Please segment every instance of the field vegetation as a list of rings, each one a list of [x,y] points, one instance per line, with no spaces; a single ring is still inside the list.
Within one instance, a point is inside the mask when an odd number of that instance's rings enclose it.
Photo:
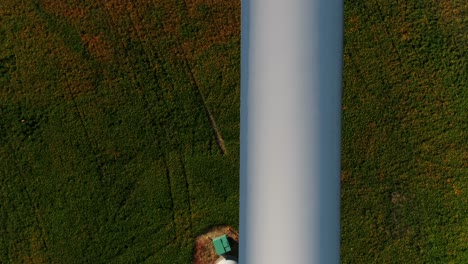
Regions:
[[[342,168],[342,263],[464,263],[468,261],[468,72],[467,66],[468,6],[465,1],[345,1],[345,22],[343,88]]]
[[[238,226],[239,164],[240,1],[190,0],[100,0],[1,0],[0,5],[0,263],[190,263],[197,236],[215,225]],[[463,263],[468,261],[468,133],[467,4],[460,0],[428,1],[345,1],[345,39],[343,78],[342,184],[342,263]]]
[[[49,0],[25,1],[8,0],[0,2],[0,118],[0,263],[189,263],[196,236],[212,225],[226,224],[238,227],[238,185],[239,73],[240,3],[216,3],[208,1],[78,1]]]

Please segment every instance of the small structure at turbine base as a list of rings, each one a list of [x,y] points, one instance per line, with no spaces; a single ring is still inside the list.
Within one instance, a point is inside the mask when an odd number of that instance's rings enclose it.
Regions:
[[[228,238],[226,234],[222,235],[213,239],[213,245],[217,254],[220,256],[225,255],[225,254],[230,252],[231,250],[230,244],[229,243]]]
[[[231,252],[231,248],[228,237],[225,233],[224,235],[217,237],[213,239],[213,245],[217,254],[220,256],[216,261],[215,264],[237,264],[237,258],[236,258],[227,254]]]
[[[221,264],[232,263],[238,263],[233,261],[238,261],[239,234],[237,230],[230,226],[224,225],[219,226],[215,226],[205,230],[197,236],[193,249],[194,251],[191,264],[205,264],[209,263],[212,264],[217,262]],[[230,251],[221,258],[217,253],[213,244],[213,239],[221,236],[226,235],[230,247]],[[226,260],[232,262],[220,262],[223,258]]]

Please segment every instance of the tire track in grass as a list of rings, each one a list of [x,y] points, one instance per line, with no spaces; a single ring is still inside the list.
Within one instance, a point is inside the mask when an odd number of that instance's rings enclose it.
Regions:
[[[396,53],[398,64],[406,70],[404,71],[410,73],[410,67],[403,61],[407,61],[407,59],[404,60],[402,53],[395,43],[396,36],[395,36],[389,32],[391,32],[387,23],[382,23],[386,37],[386,39],[389,39],[394,52]],[[381,5],[377,2],[374,1],[373,3],[377,8],[376,7],[378,16],[379,14],[379,19],[380,21],[384,21],[385,16],[384,16]],[[417,76],[421,81],[423,79],[420,71],[415,72]],[[406,13],[408,10],[407,1],[404,1],[404,7]],[[413,54],[418,54],[415,47],[413,45],[412,50],[413,50]],[[364,2],[364,5],[370,10],[368,3]]]
[[[76,95],[72,90],[72,86],[66,84],[66,88],[68,95],[64,92],[62,93],[64,99],[68,97],[71,99],[74,107],[78,115],[78,119],[83,130],[87,142],[90,147],[94,157],[94,162],[96,163],[97,169],[96,171],[98,174],[101,187],[105,186],[104,179],[103,163],[99,161],[98,154],[96,149],[100,149],[98,143],[90,137],[90,133],[86,127],[84,120],[84,114],[78,106],[75,99]],[[39,14],[42,17],[46,20],[49,25],[49,28],[56,31],[59,31],[60,35],[64,35],[64,30],[61,26],[57,26],[58,22],[52,17],[48,14],[37,0],[33,0],[32,3],[35,9]],[[74,46],[70,48],[81,53],[83,58],[87,60],[91,60],[91,59],[84,48],[77,50],[76,46],[80,46],[75,42],[79,41],[74,39],[71,35],[69,38],[74,40],[67,44]],[[65,45],[67,42],[65,39]]]
[[[185,188],[187,191],[187,195],[188,207],[190,214],[190,229],[192,237],[192,238],[196,238],[194,237],[193,236],[193,223],[192,219],[193,219],[191,196],[191,187],[189,183],[188,177],[186,169],[185,162],[184,162],[181,154],[179,154],[179,160],[181,165],[182,171],[183,177],[184,175],[185,184]]]
[[[11,155],[14,159],[13,163],[16,168],[21,179],[21,183],[22,183],[26,198],[30,206],[34,212],[34,217],[36,224],[39,228],[39,231],[41,239],[42,246],[44,247],[44,254],[48,264],[50,261],[50,257],[47,253],[49,246],[44,237],[46,233],[44,221],[38,212],[39,212],[38,206],[34,203],[29,190],[28,189],[29,185],[26,180],[27,179],[22,168],[19,163],[16,155],[16,151],[13,147],[9,146]]]
[[[196,81],[190,68],[188,65],[187,58],[185,54],[183,54],[182,58],[184,62],[183,66],[188,69],[189,74],[188,76],[190,82],[194,88],[195,95],[198,99],[203,109],[203,111],[209,122],[211,130],[215,137],[217,144],[220,149],[221,154],[225,155],[226,151],[224,146],[224,142],[222,138],[213,116],[207,106],[204,99],[200,89]],[[175,40],[177,44],[179,53],[182,47],[178,39],[166,37],[169,39]],[[167,28],[159,15],[158,18],[158,24],[163,28]],[[156,59],[161,63],[161,59],[156,55]],[[211,152],[211,145],[209,148],[209,152]],[[174,89],[174,84],[171,82],[171,84]],[[196,132],[192,130],[192,135]],[[155,47],[153,47],[149,50],[151,50]],[[192,154],[193,152],[193,146],[192,148]],[[164,72],[164,67],[162,69]]]
[[[97,142],[96,141],[91,139],[88,129],[86,127],[84,120],[84,115],[78,106],[75,99],[75,96],[72,91],[70,87],[68,87],[68,91],[70,96],[71,96],[74,107],[78,114],[78,119],[82,128],[84,132],[85,137],[88,142],[88,144],[90,147],[94,157],[94,160],[97,166],[97,170],[98,174],[100,177],[99,179],[102,186],[101,187],[105,186],[104,181],[103,164],[99,161],[98,157],[98,153],[97,153],[95,148],[99,147]],[[64,96],[65,98],[65,93]]]
[[[151,113],[148,99],[144,95],[142,85],[138,77],[134,73],[133,71],[130,71],[129,74],[132,82],[135,88],[139,90],[141,94],[139,97],[143,99],[145,104],[145,107],[150,114],[147,116],[152,116]],[[151,133],[153,139],[157,146],[159,151],[158,153],[161,155],[162,161],[166,169],[167,169],[167,160],[161,148],[161,143],[159,138],[155,137],[153,133]],[[107,13],[112,21],[112,23],[108,23],[111,21],[106,20],[110,29],[114,30],[114,34],[119,35],[118,31],[114,29],[117,22],[113,20],[112,15],[109,14],[113,11],[104,5],[101,5],[102,7]],[[120,46],[124,52],[125,60],[127,64],[132,64],[128,59],[128,54],[126,51],[127,47],[120,38],[118,38]],[[173,203],[172,194],[171,196],[171,203]],[[150,121],[151,122],[155,120],[152,117]],[[166,170],[166,173],[169,174],[168,170]],[[156,122],[158,125],[160,123]]]
[[[181,172],[184,178],[186,194],[187,203],[189,214],[189,222],[190,236],[193,237],[193,231],[192,233],[193,227],[193,223],[192,218],[193,220],[193,215],[191,201],[190,185],[188,181],[188,177],[186,173],[185,166],[185,164],[183,160],[184,151],[181,143],[177,137],[175,137],[175,141],[177,142],[178,150],[178,160],[179,160],[182,171]],[[165,102],[167,106],[167,104],[166,100],[163,101]],[[192,150],[193,152],[193,147]]]
[[[99,150],[100,148],[98,142],[95,138],[91,137],[89,132],[86,126],[84,120],[86,115],[80,109],[77,104],[75,99],[76,95],[71,89],[70,86],[68,90],[71,97],[76,110],[79,114],[81,124],[85,132],[85,135],[87,139],[95,157],[95,160],[98,165],[99,172],[101,176],[101,183],[103,187],[108,187],[112,186],[114,182],[112,180],[111,176],[117,175],[119,174],[105,172],[106,164],[108,162],[98,159],[101,154]],[[133,180],[125,187],[123,191],[120,195],[122,196],[120,200],[117,204],[119,211],[125,206],[136,187],[137,180]],[[97,71],[99,76],[104,76],[104,69],[99,67],[93,60],[90,53],[90,47],[87,48],[83,48],[88,56],[86,58],[92,62],[94,67],[94,71],[98,67]],[[118,211],[113,210],[115,211],[109,215],[111,216],[107,219],[115,220]],[[108,178],[108,182],[106,182],[102,179],[106,176],[106,173]],[[117,163],[117,157],[113,155],[113,160]],[[87,43],[82,37],[83,45],[87,45]],[[116,94],[114,93],[108,93],[107,96]],[[109,21],[106,18],[106,22],[110,25]]]
[[[213,14],[212,8],[208,8],[208,13],[215,28],[217,32],[222,32],[218,22],[216,20]],[[222,109],[219,111],[219,115],[222,116],[222,111],[226,108],[222,108],[221,106],[223,102],[227,102],[224,100],[225,96],[222,100],[216,100],[220,103],[218,103],[216,108],[214,109]],[[220,87],[223,87],[225,82],[224,74],[222,74]],[[183,0],[184,3],[186,8],[187,13],[189,13],[189,5],[187,4],[187,0]],[[228,52],[225,46],[226,45],[221,45],[222,49],[225,54],[228,54]],[[213,89],[209,89],[207,93],[206,94],[206,98],[209,98]],[[223,65],[223,70],[221,71],[222,73],[226,71],[227,65],[225,62]],[[213,0],[211,0],[209,4],[213,7],[215,4]],[[191,67],[192,70],[195,67]],[[210,141],[210,146],[211,144],[211,139]],[[211,152],[211,147],[210,149],[210,154]],[[221,97],[221,95],[218,96]]]
[[[192,70],[193,68],[188,61],[187,55],[185,53],[180,43],[180,39],[176,37],[174,39],[177,45],[179,53],[181,53],[183,61],[183,67],[185,67],[188,74],[189,79],[201,105],[202,105],[205,115],[208,120],[213,134],[220,152],[223,155],[227,154],[227,151],[225,147],[224,141],[220,132],[217,126],[214,118],[209,108],[198,84],[195,78]],[[164,22],[163,22],[159,16],[159,22],[164,29]],[[187,5],[186,8],[188,10]]]
[[[13,163],[19,173],[25,194],[27,200],[34,212],[35,220],[37,225],[40,229],[39,234],[42,246],[47,253],[49,246],[45,238],[46,233],[45,228],[45,222],[40,212],[38,204],[33,201],[32,195],[27,186],[32,186],[27,180],[29,175],[26,174],[22,165],[20,165],[15,149],[11,146],[10,155],[13,157],[14,161]],[[54,24],[55,23],[51,17],[45,12],[37,1],[26,2],[31,5],[32,9],[41,17],[45,20],[49,27],[49,29],[57,30],[61,30],[63,29]],[[64,40],[65,44],[75,44],[69,41]],[[47,262],[50,263],[50,258],[46,253]],[[65,93],[63,93],[63,97],[66,97]],[[60,158],[60,162],[62,162],[61,157]],[[24,143],[20,143],[21,146]],[[63,33],[62,31],[58,33]],[[19,146],[16,147],[19,148]]]
[[[104,176],[103,167],[97,156],[96,147],[98,147],[98,143],[92,139],[84,121],[84,114],[81,110],[76,101],[75,95],[71,89],[71,87],[67,87],[75,109],[78,114],[78,118],[82,128],[85,133],[85,136],[94,155],[95,160],[98,165],[98,174],[101,175],[101,184],[105,185],[103,181]],[[167,168],[167,159],[164,154],[160,146],[160,143],[157,143],[160,152],[163,156],[163,161],[166,165],[166,173],[168,178],[169,188],[171,189],[173,188],[173,184],[170,179],[170,172]],[[151,61],[147,51],[144,46],[140,35],[140,42],[144,52],[147,61],[154,69],[154,65]],[[142,91],[142,85],[136,76],[131,71],[131,77],[139,90]],[[171,198],[172,216],[173,221],[175,224],[174,207],[174,195],[171,190],[170,194]],[[119,204],[119,209],[123,207],[127,199],[124,198]],[[146,94],[142,92],[143,96],[141,97],[145,100],[147,107],[149,104],[148,100],[144,94]],[[135,32],[139,32],[135,25],[135,21],[131,20]],[[157,75],[153,72],[155,79],[159,84],[159,79]],[[118,210],[111,217],[113,220],[120,210]],[[166,107],[167,106],[167,102],[163,96]],[[120,41],[121,45],[125,48],[125,45]],[[107,8],[106,10],[110,12]],[[161,87],[161,84],[158,85]],[[109,27],[112,28],[112,26]]]
[[[220,116],[222,116],[223,110],[226,111],[234,104],[235,104],[236,99],[231,99],[231,104],[227,107],[221,107],[221,106],[226,100],[225,101],[226,96],[224,96],[222,100],[218,100],[219,102],[216,108],[217,109],[221,109],[219,113]],[[218,32],[222,32],[221,29],[222,27],[219,26],[219,24],[215,18],[213,11],[210,7],[208,12],[211,17],[211,19],[213,22],[213,24]],[[227,56],[229,54],[227,50],[225,45],[222,45],[222,49]],[[220,86],[223,87],[226,79],[224,77],[224,73],[222,78]],[[223,64],[223,71],[221,72],[225,72],[227,67],[227,63]],[[211,0],[210,1],[211,6],[215,6],[215,1]],[[184,0],[184,1],[187,7],[187,0]],[[233,64],[232,58],[231,60],[231,64]],[[207,94],[207,97],[209,97],[209,94]],[[235,13],[233,12],[228,12],[231,13]],[[240,9],[241,8],[237,9],[240,10]]]
[[[225,146],[223,138],[220,131],[219,130],[215,120],[206,102],[195,78],[193,75],[192,69],[188,63],[186,55],[184,53],[184,60],[186,68],[188,69],[193,86],[194,86],[200,101],[203,106],[203,110],[205,111],[205,114],[208,119],[209,122],[217,145],[222,156],[227,154],[226,146]],[[181,47],[179,41],[179,47]]]
[[[78,114],[78,119],[82,128],[84,132],[85,137],[94,155],[94,159],[98,167],[98,175],[100,175],[100,182],[102,186],[107,186],[104,178],[106,174],[104,171],[104,163],[98,159],[98,152],[99,146],[96,140],[91,137],[87,127],[84,120],[85,116],[83,112],[78,105],[75,98],[76,96],[71,89],[71,87],[67,87],[68,89],[68,93],[72,100],[75,109]],[[132,193],[135,188],[135,182],[125,189],[126,194],[121,200],[118,204],[118,210],[114,210],[110,215],[108,219],[112,219],[115,221],[116,216],[117,216],[127,202],[131,193]],[[141,85],[137,77],[132,74],[132,81],[137,83],[137,87],[141,89]],[[113,182],[110,182],[111,178],[109,177],[107,184],[111,184]],[[67,97],[64,92],[63,97],[65,98]],[[173,199],[171,195],[171,201],[173,204]],[[110,25],[109,28],[113,28]],[[106,22],[109,23],[108,19]]]
[[[197,92],[203,101],[203,105],[205,108],[205,113],[207,113],[208,111],[212,129],[213,127],[217,130],[213,117],[206,106],[206,103],[205,103],[199,87],[197,82],[190,68],[190,65],[187,58],[186,54],[183,54],[183,60],[184,64],[183,65],[188,69],[190,74],[190,78],[192,86],[195,86]],[[185,165],[183,160],[181,159],[181,155],[179,155],[180,161],[182,168],[182,172],[184,176],[186,185],[185,188],[187,191],[189,203],[188,205],[189,207],[190,212],[191,210],[190,185],[187,173],[185,169]],[[219,135],[218,140],[218,147],[219,145],[221,136],[220,138],[220,133],[216,131],[217,132],[214,133]],[[179,40],[176,40],[177,44],[178,44],[179,50],[181,50],[181,46]],[[212,136],[209,141],[213,140]],[[162,26],[164,27],[164,25],[161,21]],[[224,148],[224,152],[223,155],[225,153],[225,149]],[[223,147],[222,145],[222,151],[223,149],[224,145]],[[180,154],[180,149],[179,152]]]
[[[159,56],[157,52],[154,53],[155,47],[149,44],[149,48],[145,48],[145,47],[142,35],[145,35],[141,31],[136,25],[137,22],[130,16],[134,30],[137,34],[139,41],[146,59],[150,65],[152,69],[156,69],[156,65],[153,62],[153,58],[155,58],[157,64],[161,65],[160,69],[163,76],[170,76],[170,75],[164,66],[163,59]],[[169,105],[166,98],[172,96],[166,93],[166,94],[161,95],[161,98],[166,108],[166,109],[170,109]],[[160,80],[163,78],[159,78],[155,71],[152,71],[153,78],[158,82],[160,88],[164,87],[163,86]],[[177,137],[174,137],[166,133],[167,137],[173,139],[177,142],[176,146],[181,146],[180,142],[177,139]],[[137,9],[133,7],[132,9],[135,10],[136,18],[139,20],[143,20]],[[172,91],[175,91],[174,83],[170,82],[170,84]],[[163,28],[164,26],[160,21],[159,23]],[[192,135],[196,132],[192,129]],[[192,142],[194,142],[194,136],[192,136]],[[193,152],[193,143],[192,145],[192,154]]]
[[[189,216],[190,235],[192,236],[193,225],[192,221],[193,215],[191,205],[191,200],[190,189],[185,170],[182,160],[183,151],[182,150],[182,145],[178,138],[174,137],[178,147],[178,156],[180,161],[183,168],[182,173],[184,177],[185,183],[185,187],[187,195]],[[156,68],[149,54],[150,53],[144,46],[141,33],[135,25],[136,23],[132,17],[130,16],[132,24],[140,40],[140,43],[143,49],[145,56],[150,65],[154,70]],[[160,63],[162,68],[163,74],[168,75],[164,68],[161,57],[160,58],[155,51],[152,56],[156,58],[156,61]],[[160,77],[159,79],[155,71],[152,71],[154,77],[158,83],[159,87],[163,87],[160,82]],[[166,108],[169,109],[168,103],[165,97],[162,95],[162,100]],[[172,190],[172,181],[170,181],[170,174],[169,169],[166,168],[168,174],[167,178]],[[174,212],[176,205],[174,202],[174,194],[171,192],[173,211]],[[135,12],[139,20],[141,20],[141,16],[138,12],[138,9],[135,8]],[[168,130],[161,127],[159,128],[166,130],[166,137],[172,137],[168,135],[167,136]],[[176,223],[179,222],[174,215],[174,220]],[[149,50],[153,51],[154,47],[151,46]],[[175,84],[171,83],[172,87],[174,91],[174,85]],[[134,4],[131,0],[130,3]],[[167,168],[167,162],[166,165]]]
[[[173,185],[171,179],[170,173],[168,165],[165,158],[164,160],[163,158],[163,164],[167,182],[168,182],[168,192],[170,195],[170,209],[172,213],[172,221],[174,233],[174,238],[175,240],[178,236],[177,232],[175,215],[174,210],[175,210],[174,201],[174,197],[172,189],[173,189]]]
[[[384,30],[385,33],[387,37],[387,39],[390,39],[390,42],[393,49],[396,53],[397,57],[397,59],[400,65],[406,67],[404,68],[409,68],[403,62],[401,53],[399,49],[397,47],[395,43],[394,38],[390,32],[389,26],[385,23],[382,23]],[[380,17],[380,21],[384,21],[384,17],[383,15],[382,8],[379,3],[375,2],[374,3],[377,7],[377,11]],[[405,3],[405,9],[407,8],[406,4],[406,0]],[[364,4],[366,4],[365,1]]]
[[[218,140],[218,142],[221,142],[223,147],[224,142],[220,136],[219,130],[217,128],[214,119],[209,110],[204,102],[203,97],[202,98],[202,104],[204,113],[208,116],[208,120],[210,121],[210,126],[216,137],[222,140]],[[152,52],[154,48],[152,46],[149,50],[145,49],[145,53],[147,58],[149,62],[151,62],[150,57],[147,53],[151,53],[156,60],[162,66],[161,68],[162,72],[165,76],[169,76],[165,68],[161,58],[154,52]],[[199,98],[201,94],[197,84],[194,82],[194,78],[189,67],[188,68],[190,73],[189,77],[189,81],[193,84],[195,83],[195,96]],[[159,24],[162,28],[166,28],[162,20],[158,15]],[[194,136],[195,130],[192,130],[192,152],[193,154]],[[135,26],[135,31],[139,33],[139,38],[142,39],[141,34]],[[171,82],[172,89],[175,90],[174,84]],[[139,15],[137,10],[137,15],[141,21],[141,15]],[[180,51],[180,44],[177,40],[177,44]],[[225,147],[220,150],[225,153]],[[150,64],[152,68],[155,68],[153,64]],[[152,72],[155,74],[155,78],[157,79],[156,73]],[[144,48],[143,41],[141,42],[141,43]],[[184,59],[186,62],[186,57]],[[135,21],[132,22],[135,24]],[[164,103],[167,105],[167,102]]]
[[[172,243],[178,237],[176,220],[174,212],[174,195],[172,190],[173,186],[171,179],[171,173],[167,165],[167,158],[163,151],[161,147],[162,143],[158,137],[156,137],[154,133],[149,133],[153,139],[153,142],[155,142],[158,150],[158,159],[160,158],[164,165],[165,174],[168,181],[168,191],[170,198],[170,203],[171,219],[174,233],[174,237],[168,244]],[[140,79],[133,73],[135,72],[130,72],[131,80],[133,84],[140,92],[140,98],[143,99],[145,107],[144,108],[148,111],[150,119],[149,123],[156,123],[159,129],[162,130],[160,123],[154,120],[153,115],[150,109],[151,107],[148,99],[143,91],[143,86]],[[136,183],[132,183],[131,186],[126,188],[127,195],[123,198],[119,204],[118,209],[114,211],[110,218],[115,222],[116,217],[117,217],[128,201],[131,194],[134,191]],[[153,252],[143,259],[148,258],[156,254]],[[117,256],[123,253],[123,249],[118,251]],[[121,47],[125,47],[120,40]],[[110,25],[109,28],[113,28]],[[165,227],[161,227],[162,230]],[[109,12],[108,10],[105,11]]]
[[[212,130],[214,127],[215,138],[211,137],[210,138],[209,150],[211,154],[212,139],[217,139],[217,144],[221,151],[224,156],[226,152],[223,141],[221,135],[217,129],[217,127],[213,117],[210,112],[204,100],[200,89],[195,78],[188,62],[188,58],[187,58],[186,54],[183,54],[183,58],[185,63],[184,65],[187,69],[190,74],[191,83],[196,89],[197,94],[199,95],[202,100],[202,104],[204,108],[205,114],[207,114],[211,124]],[[192,212],[191,205],[191,197],[190,192],[191,188],[187,172],[185,167],[185,163],[182,158],[182,155],[179,155],[179,162],[180,162],[185,182],[185,188],[187,191],[187,197],[188,201],[189,211]],[[179,51],[183,49],[179,41],[176,38],[176,42],[178,45]],[[164,27],[163,23],[160,19],[162,27]],[[178,152],[181,153],[180,147]],[[192,223],[190,224],[193,230]]]
[[[161,143],[160,139],[156,137],[154,133],[151,133],[153,140],[156,144],[163,165],[166,177],[168,184],[168,191],[170,198],[170,205],[171,217],[174,233],[174,240],[178,237],[176,219],[174,209],[174,195],[172,191],[173,182],[171,180],[171,173],[168,166],[167,162],[167,158],[163,151],[161,147]],[[143,91],[143,86],[138,78],[133,71],[130,71],[129,74],[134,85],[140,92],[140,96],[139,97],[143,99],[145,103],[146,109],[148,109],[149,114],[148,116],[152,116],[149,105],[149,102],[145,95]],[[112,10],[111,10],[105,5],[101,5],[102,7],[107,13],[112,21],[112,23],[108,23],[111,21],[106,20],[110,29],[113,30],[116,35],[119,36],[119,32],[115,30],[115,25],[119,24],[113,20],[113,16],[111,14]],[[126,51],[127,47],[119,37],[119,43],[124,53],[128,53]],[[159,129],[165,131],[157,120],[156,123]],[[135,31],[137,30],[131,17],[129,16],[132,23],[132,26]],[[147,53],[144,49],[145,56],[150,63],[151,61],[148,57]],[[125,61],[129,64],[128,56],[125,56]],[[140,44],[143,46],[141,39],[140,40]],[[155,79],[158,80],[157,76]],[[117,215],[117,211],[115,215]],[[154,65],[151,66],[154,67]]]
[[[188,235],[189,239],[194,239],[193,232],[193,217],[190,191],[190,187],[185,169],[185,165],[182,159],[182,155],[179,151],[175,151],[169,154],[169,159],[170,163],[168,165],[174,173],[171,178],[172,182],[172,191],[174,194],[175,200],[174,207],[174,211],[176,215],[176,219],[175,219],[179,233],[177,237],[182,244],[188,242],[186,239]]]
[[[198,95],[206,115],[208,119],[214,136],[218,147],[222,155],[226,155],[227,152],[224,141],[220,132],[217,126],[213,116],[207,105],[206,101],[203,95],[195,77],[193,73],[193,66],[191,66],[188,60],[187,55],[184,51],[180,43],[180,39],[176,39],[177,45],[182,54],[184,61],[184,65],[189,73],[190,79]],[[219,31],[219,29],[213,15],[211,9],[209,13],[213,17],[211,18]],[[185,8],[188,13],[188,7],[186,1],[184,0]],[[226,52],[225,46],[222,46],[225,52]]]
[[[161,148],[161,144],[158,138],[158,142],[157,146],[163,158],[164,169],[168,183],[168,189],[171,199],[171,203],[172,219],[174,227],[175,238],[179,238],[177,219],[176,214],[175,216],[176,205],[174,201],[175,196],[173,191],[175,183],[171,178],[171,172],[169,168],[168,161],[165,151]],[[129,15],[130,20],[133,28],[137,34],[139,39],[140,44],[143,51],[143,54],[147,61],[150,65],[152,69],[155,69],[155,65],[153,64],[150,56],[144,46],[140,30],[136,27],[135,22],[131,15]],[[170,138],[167,129],[161,126],[160,122],[156,121],[156,123],[160,131],[164,131],[166,135],[166,138]],[[163,88],[159,78],[153,70],[152,72],[153,76],[157,83],[159,87]],[[167,101],[164,95],[159,97],[161,97],[166,109],[169,109]],[[142,92],[142,97],[145,101],[147,106],[150,105],[148,98]],[[148,107],[149,116],[153,116],[153,114],[150,107]],[[167,73],[162,66],[163,72],[167,77]],[[135,9],[136,14],[138,15],[138,11],[139,10]],[[131,0],[130,3],[134,4]],[[159,61],[156,55],[157,60]]]
[[[184,178],[185,184],[185,188],[187,191],[188,208],[190,212],[192,212],[191,197],[190,193],[191,187],[189,181],[187,172],[185,167],[185,163],[182,157],[182,155],[181,144],[177,144],[179,145],[179,160]],[[192,83],[193,84],[195,80],[195,85],[196,83],[194,76],[191,73]],[[213,139],[214,138],[210,137],[210,145],[209,143],[210,149],[210,153],[211,151],[211,143]],[[184,65],[188,65],[188,61],[186,56],[184,56],[184,57],[186,64]],[[191,221],[190,224],[190,229],[193,229],[193,225]],[[177,42],[179,46],[179,51],[181,48],[181,46],[179,42]],[[163,23],[161,21],[161,25],[164,27]],[[197,92],[200,92],[199,88]],[[198,89],[198,84],[197,87]]]

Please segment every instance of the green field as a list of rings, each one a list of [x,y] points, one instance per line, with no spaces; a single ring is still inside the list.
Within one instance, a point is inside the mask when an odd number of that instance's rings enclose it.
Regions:
[[[190,263],[195,237],[211,226],[223,224],[238,227],[239,163],[240,1],[190,0],[133,1],[129,0],[0,0],[0,263]],[[345,1],[345,38],[343,83],[342,177],[342,263],[468,263],[468,19],[468,6],[463,0],[443,1],[371,1]]]
[[[387,1],[369,1],[354,3],[346,0],[344,65],[343,80],[342,197],[342,263],[468,263],[468,71],[467,67],[468,51],[468,4],[464,1]]]

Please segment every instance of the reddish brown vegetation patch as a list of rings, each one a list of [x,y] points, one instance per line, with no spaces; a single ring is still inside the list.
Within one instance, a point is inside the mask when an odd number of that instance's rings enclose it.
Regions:
[[[347,30],[348,32],[353,33],[359,31],[360,27],[360,21],[359,16],[353,16],[348,19],[347,27],[348,25]]]
[[[399,34],[400,38],[402,41],[406,41],[410,39],[411,35],[411,28],[412,24],[408,22],[403,22],[400,28]]]
[[[343,183],[349,181],[351,174],[349,171],[345,170],[344,169],[341,173],[341,182]]]
[[[81,7],[75,6],[71,6],[63,1],[61,0],[48,0],[41,2],[45,11],[53,16],[65,18],[69,20],[73,24],[77,23],[84,19],[87,15],[89,11]]]
[[[466,14],[466,10],[468,10],[468,5],[466,2],[464,5],[460,3],[457,5],[456,1],[446,0],[441,0],[443,1],[439,1],[439,9],[444,23],[452,23],[454,22],[461,25],[463,24],[463,18]]]
[[[240,1],[225,1],[221,2],[209,0],[193,0],[187,1],[188,11],[188,17],[194,21],[200,21],[204,27],[197,35],[195,38],[186,39],[183,43],[183,50],[193,48],[193,59],[195,59],[213,45],[229,43],[232,39],[240,37]],[[207,14],[203,14],[200,9],[205,9]]]
[[[64,51],[62,54],[63,58],[60,62],[61,68],[61,74],[60,85],[62,88],[60,92],[66,97],[70,99],[78,95],[84,94],[91,91],[95,89],[93,82],[95,75],[94,71],[90,68],[89,64],[82,60],[79,55],[75,54],[71,51]]]
[[[168,34],[173,34],[177,36],[180,34],[181,26],[181,15],[176,5],[175,6],[175,1],[166,1],[165,3],[161,3],[158,7],[164,10],[163,15],[164,13],[164,17],[161,17],[161,21],[163,24],[163,31]]]
[[[44,246],[42,241],[40,237],[40,233],[36,230],[32,232],[32,236],[30,240],[30,255],[26,256],[23,257],[23,259],[24,263],[33,264],[38,264],[47,263],[44,253]]]
[[[210,264],[215,263],[219,256],[216,253],[212,243],[212,239],[225,234],[229,237],[230,245],[232,250],[229,255],[231,255],[237,258],[238,256],[238,249],[239,235],[237,231],[232,228],[228,226],[217,226],[219,227],[214,227],[207,232],[197,237],[196,242],[195,248],[195,252],[193,257],[192,264]]]
[[[88,52],[98,60],[98,61],[103,62],[107,62],[111,60],[113,54],[113,50],[111,46],[106,42],[103,40],[103,36],[101,34],[99,35],[84,34],[81,38],[82,42],[86,45]]]
[[[354,185],[358,183],[357,179],[353,175],[352,171],[348,170],[342,170],[341,173],[340,177],[341,183],[342,184],[350,185]],[[382,178],[382,175],[381,176]]]
[[[28,89],[24,88],[25,96],[36,97],[49,92],[55,93],[59,96],[65,95],[68,97],[95,89],[93,83],[94,73],[87,62],[79,55],[65,45],[62,39],[53,32],[48,31],[44,23],[35,23],[30,28],[26,28],[18,33],[22,41],[20,42],[25,46],[21,58],[21,65],[27,74],[21,77],[31,84]],[[42,77],[43,72],[40,67],[40,63],[48,65],[53,69],[57,71],[57,85],[51,85],[50,80],[47,80]],[[34,49],[27,48],[30,44]],[[51,92],[50,89],[56,90]]]
[[[94,87],[92,83],[88,80],[80,80],[76,78],[73,78],[61,84],[64,86],[65,91],[64,91],[66,98],[71,99],[74,97],[88,92],[94,90]]]
[[[131,2],[128,0],[104,0],[104,5],[112,19],[115,21],[122,17],[126,12],[128,3]]]
[[[464,187],[462,187],[457,183],[452,180],[452,178],[448,178],[450,179],[447,179],[447,183],[452,187],[454,194],[458,196],[464,193],[463,188]]]
[[[121,30],[125,27],[126,35],[135,40],[142,42],[149,53],[153,47],[150,43],[156,43],[168,46],[162,50],[158,47],[158,51],[173,54],[177,57],[180,56],[188,60],[190,64],[194,64],[197,58],[213,45],[229,43],[232,39],[240,37],[240,1],[225,1],[221,2],[208,0],[189,0],[178,2],[169,0],[157,1],[144,0],[137,3],[129,0],[105,0],[103,5],[108,13],[115,28]],[[189,36],[183,36],[182,32],[185,27],[193,27],[200,29]]]

